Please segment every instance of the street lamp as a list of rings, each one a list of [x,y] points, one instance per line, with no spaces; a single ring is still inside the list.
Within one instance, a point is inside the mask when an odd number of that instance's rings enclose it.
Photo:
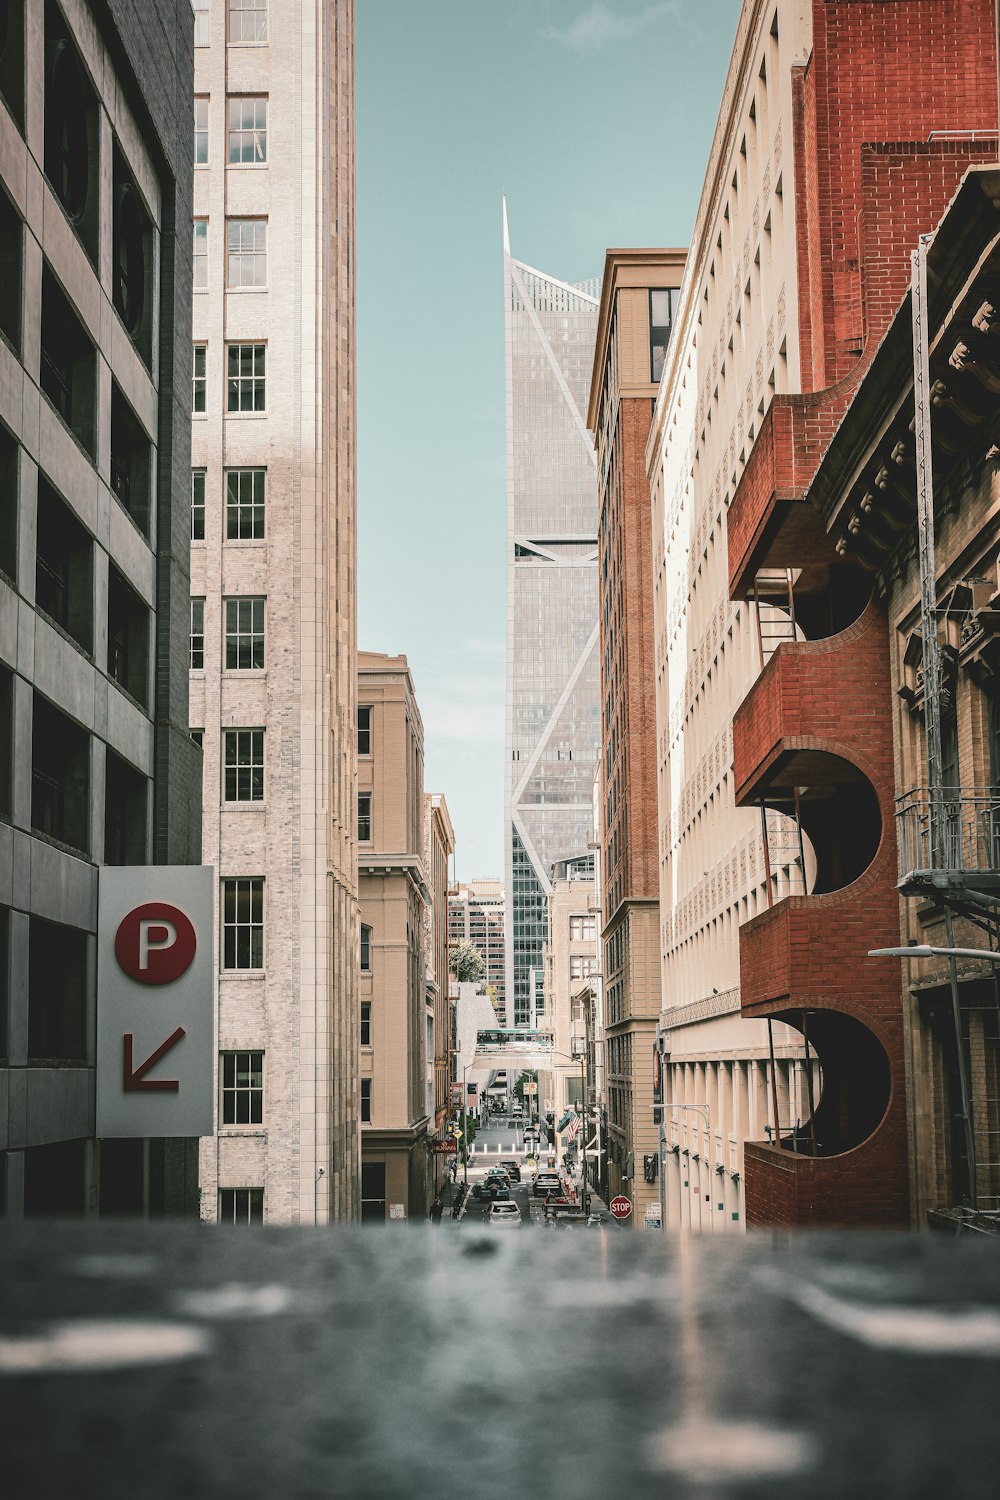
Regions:
[[[925,958],[935,956],[975,959],[1000,964],[1000,953],[990,950],[959,947],[946,947],[923,944],[912,944],[906,946],[869,950],[868,957]]]

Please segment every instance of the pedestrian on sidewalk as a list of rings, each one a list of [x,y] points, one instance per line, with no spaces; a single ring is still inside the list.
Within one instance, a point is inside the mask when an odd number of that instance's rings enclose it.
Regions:
[[[443,1212],[443,1204],[440,1195],[435,1197],[430,1212],[430,1219],[435,1225],[440,1224]]]

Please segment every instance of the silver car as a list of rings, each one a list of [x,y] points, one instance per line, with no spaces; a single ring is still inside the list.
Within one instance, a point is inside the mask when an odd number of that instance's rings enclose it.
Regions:
[[[520,1211],[516,1203],[509,1201],[492,1202],[485,1218],[486,1223],[491,1227],[506,1228],[519,1228],[522,1224]]]

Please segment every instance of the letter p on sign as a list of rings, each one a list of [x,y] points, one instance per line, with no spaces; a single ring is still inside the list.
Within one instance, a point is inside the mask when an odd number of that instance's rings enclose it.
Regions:
[[[177,907],[161,902],[150,902],[136,907],[123,918],[117,930],[114,946],[118,964],[130,978],[142,984],[155,985],[167,984],[179,978],[190,966],[196,951],[196,935],[190,919]]]

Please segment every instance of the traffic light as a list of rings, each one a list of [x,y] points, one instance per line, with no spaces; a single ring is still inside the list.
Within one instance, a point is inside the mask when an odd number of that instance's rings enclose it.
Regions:
[[[658,1173],[658,1156],[655,1154],[645,1154],[643,1158],[644,1180],[650,1183],[656,1181]]]

